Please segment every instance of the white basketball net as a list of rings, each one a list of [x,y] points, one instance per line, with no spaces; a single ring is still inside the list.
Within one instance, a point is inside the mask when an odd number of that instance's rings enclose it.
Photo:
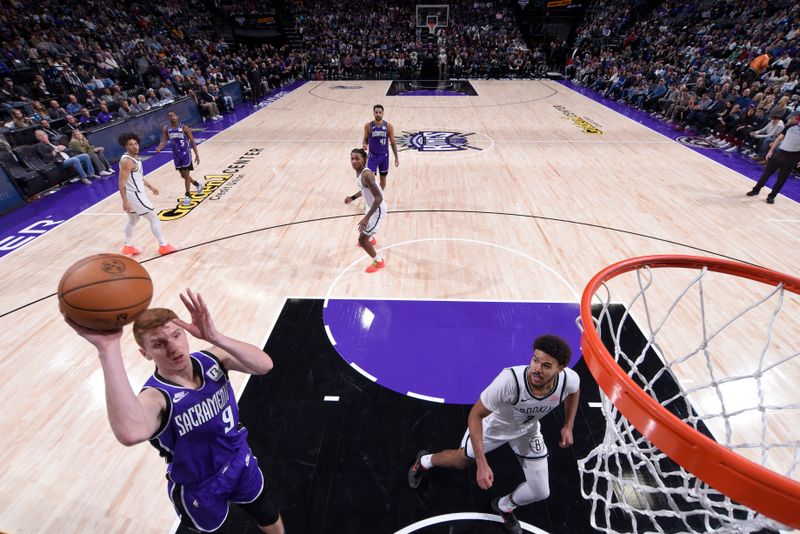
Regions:
[[[800,331],[793,307],[786,302],[797,298],[780,285],[774,287],[706,270],[672,269],[651,269],[646,266],[628,273],[626,295],[635,294],[625,305],[611,303],[610,279],[594,296],[595,325],[611,355],[644,391],[688,424],[741,455],[797,481],[800,463],[800,401],[797,389],[775,402],[772,387],[778,374],[796,378],[800,359],[796,347],[777,346],[778,328],[792,330],[791,339]],[[744,533],[764,528],[777,529],[786,527],[733,501],[680,467],[640,434],[601,391],[602,407],[606,423],[604,441],[579,462],[583,497],[591,501],[592,527],[605,532],[695,532]],[[720,281],[719,277],[727,278],[727,284],[751,285],[745,290],[722,284],[728,301],[744,292],[756,298],[730,312],[712,313],[709,305],[719,303],[707,287]],[[719,365],[721,348],[729,351],[731,341],[740,344],[736,336],[757,329],[758,335],[746,334],[753,349],[737,357],[747,365]],[[668,284],[680,288],[669,293],[674,302],[659,298],[660,284],[655,284],[655,272],[660,276],[680,270],[683,277],[677,285],[673,273]],[[635,326],[644,336],[635,353],[628,354],[631,342],[622,342],[625,326],[633,326],[634,317],[641,322]],[[773,439],[773,428],[776,418],[792,421],[789,438]],[[680,351],[676,353],[672,338],[664,335],[667,330],[678,333]],[[674,316],[694,317],[693,323],[681,322],[676,331]],[[645,368],[657,356],[664,365]],[[743,437],[741,426],[747,427],[747,437]]]

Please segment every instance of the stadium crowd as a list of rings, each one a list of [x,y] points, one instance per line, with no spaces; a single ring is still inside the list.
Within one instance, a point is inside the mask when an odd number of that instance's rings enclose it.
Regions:
[[[784,0],[766,3],[741,0],[666,0],[648,11],[640,11],[641,2],[600,0],[593,5],[578,33],[575,51],[566,69],[573,81],[599,92],[605,96],[639,108],[681,130],[687,130],[732,153],[741,151],[763,163],[772,140],[782,132],[787,119],[800,103],[798,76],[800,72],[800,3]]]

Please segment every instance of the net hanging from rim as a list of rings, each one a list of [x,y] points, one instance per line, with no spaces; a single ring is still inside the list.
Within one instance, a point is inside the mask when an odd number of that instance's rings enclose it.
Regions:
[[[599,272],[586,287],[581,302],[582,350],[585,361],[600,387],[605,430],[602,442],[579,462],[583,496],[591,502],[591,526],[605,532],[748,532],[761,529],[800,528],[800,388],[795,382],[800,375],[800,279],[769,270],[731,261],[687,256],[649,256],[622,261]]]

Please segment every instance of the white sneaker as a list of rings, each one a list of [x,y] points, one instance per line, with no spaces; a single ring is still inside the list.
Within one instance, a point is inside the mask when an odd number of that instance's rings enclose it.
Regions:
[[[196,179],[197,185],[195,186],[196,188],[196,192],[199,194],[201,194],[203,190],[204,185],[204,181],[202,179],[198,179],[197,181]]]
[[[734,145],[734,146],[731,147],[725,150],[726,153],[735,153],[739,151],[738,147]]]
[[[729,142],[725,142],[725,143],[721,145],[717,145],[717,148],[724,150],[729,148],[733,145]]]
[[[100,171],[100,176],[109,176],[114,174],[114,172],[110,170]]]

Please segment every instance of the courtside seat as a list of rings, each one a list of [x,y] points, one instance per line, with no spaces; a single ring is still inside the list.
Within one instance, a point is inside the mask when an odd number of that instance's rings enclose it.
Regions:
[[[34,170],[26,169],[20,164],[12,153],[4,151],[0,151],[0,165],[5,171],[16,183],[20,190],[26,198],[37,194],[48,188],[46,178],[41,174]]]
[[[26,167],[39,173],[45,178],[48,188],[65,181],[68,175],[63,166],[55,162],[47,163],[40,159],[32,145],[26,145],[15,148],[14,151],[19,161]],[[75,172],[71,170],[70,174]]]

